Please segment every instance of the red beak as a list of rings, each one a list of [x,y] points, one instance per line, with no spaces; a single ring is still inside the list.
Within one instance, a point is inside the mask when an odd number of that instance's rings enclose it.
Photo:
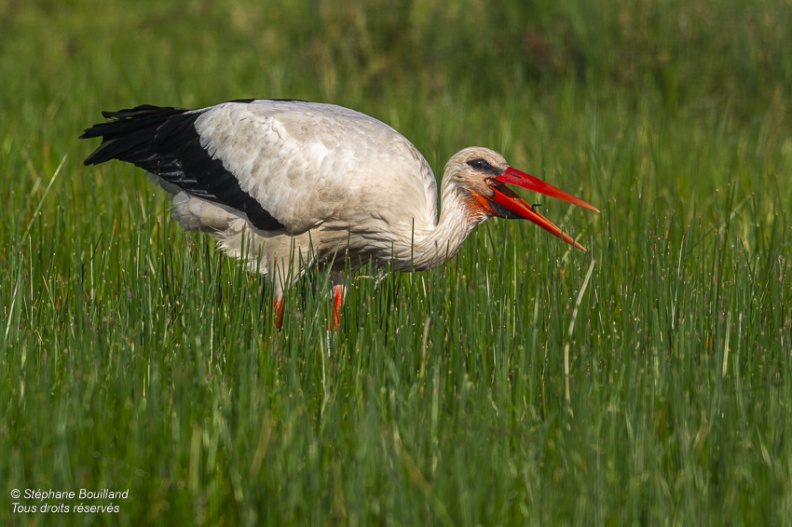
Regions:
[[[505,183],[514,185],[569,202],[596,212],[600,211],[586,202],[563,191],[535,177],[528,174],[507,166],[503,174],[490,178],[490,187],[494,192],[493,196],[488,199],[520,218],[529,220],[547,231],[579,249],[587,252],[585,248],[578,243],[530,205],[501,183]]]

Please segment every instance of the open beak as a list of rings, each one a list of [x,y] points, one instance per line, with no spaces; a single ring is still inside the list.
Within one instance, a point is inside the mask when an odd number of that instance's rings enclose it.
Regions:
[[[537,211],[535,207],[527,203],[502,183],[514,185],[524,188],[580,206],[599,213],[599,210],[586,202],[563,191],[535,177],[508,166],[503,173],[490,179],[489,185],[494,194],[489,200],[512,213],[505,217],[517,217],[531,221],[547,231],[579,249],[587,252],[585,248],[578,243],[548,219]]]

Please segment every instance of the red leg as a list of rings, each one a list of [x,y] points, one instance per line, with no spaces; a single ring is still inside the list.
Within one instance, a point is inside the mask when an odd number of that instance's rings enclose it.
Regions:
[[[341,284],[335,284],[333,287],[333,299],[334,303],[333,316],[333,325],[332,330],[337,331],[340,319],[340,312],[343,301],[344,291],[344,286]],[[330,329],[329,327],[326,329]]]
[[[275,324],[277,329],[279,330],[281,329],[283,312],[284,301],[282,296],[276,296],[274,300],[274,304]]]

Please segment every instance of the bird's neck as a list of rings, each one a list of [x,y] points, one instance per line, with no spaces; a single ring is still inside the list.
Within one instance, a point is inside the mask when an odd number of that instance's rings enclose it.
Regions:
[[[412,243],[411,267],[415,270],[423,270],[432,268],[443,264],[455,255],[470,232],[478,224],[487,217],[473,212],[466,200],[466,194],[453,185],[443,184],[440,201],[440,213],[438,221],[434,228],[420,232],[414,232]]]

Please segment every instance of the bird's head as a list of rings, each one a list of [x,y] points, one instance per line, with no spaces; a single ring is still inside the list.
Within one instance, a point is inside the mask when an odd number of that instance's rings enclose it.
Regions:
[[[462,192],[468,214],[472,217],[481,218],[496,216],[508,219],[526,219],[581,250],[587,250],[536,210],[538,206],[529,204],[511,190],[506,185],[515,185],[598,212],[595,207],[533,176],[509,166],[503,156],[496,152],[482,147],[470,147],[459,152],[450,159],[446,167],[446,177]]]

